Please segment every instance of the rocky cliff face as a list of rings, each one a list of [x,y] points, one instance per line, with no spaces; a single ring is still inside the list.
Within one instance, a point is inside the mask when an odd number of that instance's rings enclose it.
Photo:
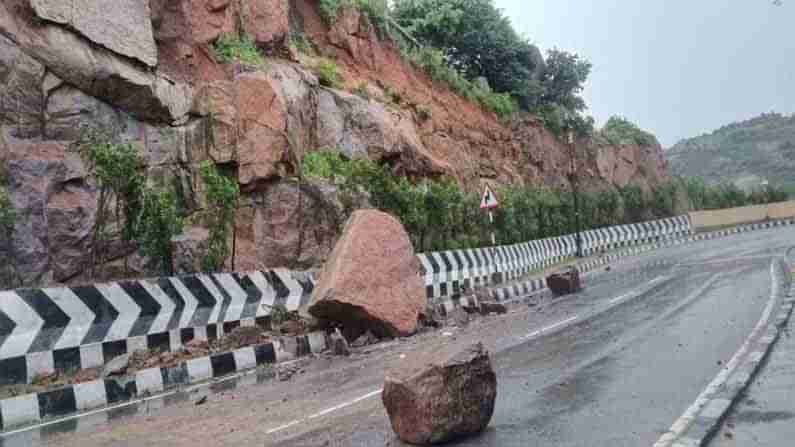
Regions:
[[[283,266],[309,268],[326,258],[340,229],[342,208],[331,185],[299,184],[294,180],[295,162],[307,151],[325,148],[386,162],[394,173],[415,178],[449,175],[468,188],[477,188],[483,182],[564,184],[570,162],[567,149],[530,116],[507,123],[451,92],[402,60],[392,44],[378,38],[374,28],[354,9],[344,9],[330,29],[317,14],[315,0],[3,0],[0,9],[0,160],[11,199],[20,214],[13,242],[14,258],[27,284],[85,280],[87,243],[96,212],[97,189],[73,144],[85,127],[112,129],[118,140],[138,145],[149,177],[177,185],[191,211],[202,206],[194,169],[202,160],[210,160],[236,176],[244,192],[244,202],[237,214],[236,270]],[[666,178],[660,147],[604,146],[579,143],[578,169],[585,183],[595,188],[637,182],[648,185]],[[235,63],[220,64],[210,48],[220,34],[243,31],[268,57],[264,67],[252,68]],[[342,81],[336,90],[322,87],[312,70],[320,57],[337,60]],[[119,275],[118,263],[134,249],[117,244],[104,274]],[[289,36],[305,36],[315,49],[300,55],[287,45]],[[129,274],[148,274],[146,263],[133,255]],[[190,235],[202,235],[202,231],[189,231],[182,245],[191,246]]]

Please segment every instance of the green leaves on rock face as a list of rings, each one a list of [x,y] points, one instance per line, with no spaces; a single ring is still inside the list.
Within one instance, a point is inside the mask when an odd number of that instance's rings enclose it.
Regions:
[[[258,50],[254,41],[248,36],[244,34],[221,34],[215,41],[212,46],[212,50],[215,57],[222,63],[228,63],[236,61],[244,65],[255,67],[260,67],[265,65],[265,60]]]
[[[0,253],[3,257],[0,260],[0,287],[5,288],[10,288],[22,285],[16,267],[14,260],[14,256],[13,237],[16,223],[18,218],[18,214],[5,187],[0,186]]]
[[[142,207],[140,219],[137,229],[137,239],[144,254],[152,259],[160,270],[169,275],[173,275],[173,249],[171,244],[172,238],[183,231],[183,218],[179,212],[175,195],[173,191],[167,188],[147,186],[142,191],[141,201]]]
[[[319,82],[322,86],[330,88],[336,87],[339,81],[339,78],[337,70],[337,66],[335,62],[330,60],[324,59],[319,62],[316,69]]]
[[[139,244],[144,254],[150,257],[164,273],[171,274],[173,270],[171,239],[182,231],[182,218],[179,213],[176,197],[170,189],[149,186],[145,177],[141,171],[142,162],[135,146],[131,144],[113,142],[111,138],[97,131],[85,134],[81,145],[84,157],[95,178],[99,188],[97,211],[91,247],[91,266],[93,275],[95,266],[103,263],[107,254],[105,249],[111,236],[109,232],[111,220],[115,219],[120,228],[119,236],[122,240]]]
[[[238,204],[240,193],[238,183],[230,178],[220,174],[215,166],[208,161],[203,161],[199,167],[199,175],[204,186],[206,199],[206,210],[204,214],[204,219],[209,231],[209,237],[205,254],[201,260],[201,269],[206,272],[214,272],[220,270],[230,253],[228,242],[234,221],[234,214]]]

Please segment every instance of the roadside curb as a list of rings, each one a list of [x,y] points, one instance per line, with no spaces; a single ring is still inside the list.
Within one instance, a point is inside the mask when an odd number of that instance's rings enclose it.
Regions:
[[[271,342],[184,361],[173,367],[152,368],[139,371],[130,376],[103,379],[65,386],[55,389],[0,400],[0,430],[5,431],[53,419],[120,404],[137,399],[251,370],[261,366],[285,363],[296,359],[325,351],[329,345],[324,332],[314,332],[306,335],[294,337],[281,337]]]
[[[734,370],[720,381],[712,392],[700,396],[695,405],[701,405],[695,415],[682,417],[674,425],[669,432],[661,437],[654,447],[695,447],[706,446],[719,429],[733,407],[742,397],[747,389],[752,384],[781,335],[791,317],[795,303],[795,282],[789,280],[788,292],[779,289],[775,299],[778,303],[775,315],[771,313],[762,331],[758,334],[752,333],[746,341],[749,345],[746,354]],[[776,280],[780,283],[787,283],[786,279],[780,277]],[[784,263],[779,261],[779,271]],[[722,373],[715,380],[720,380]]]
[[[591,259],[577,266],[581,274],[589,273],[601,267],[664,248],[690,244],[717,239],[725,238],[740,234],[795,225],[795,219],[788,219],[761,223],[750,224],[704,233],[666,239],[653,243],[624,249],[600,258]],[[526,303],[532,298],[542,294],[551,296],[543,278],[535,278],[534,279],[520,280],[507,285],[488,287],[488,292],[492,300],[509,306]],[[436,301],[433,306],[442,315],[446,315],[461,307],[478,307],[479,303],[476,297],[472,295],[455,295],[446,299]]]

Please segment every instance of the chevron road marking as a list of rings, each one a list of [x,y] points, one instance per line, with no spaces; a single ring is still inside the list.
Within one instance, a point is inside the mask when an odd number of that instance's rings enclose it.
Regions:
[[[161,307],[160,311],[150,327],[149,332],[154,333],[164,332],[168,330],[168,325],[176,309],[176,304],[157,284],[146,281],[140,281],[140,285],[144,288]]]
[[[106,336],[106,340],[120,340],[128,337],[141,312],[141,307],[115,282],[110,284],[99,284],[95,286],[105,297],[118,312],[118,316],[111,326]]]
[[[20,356],[26,354],[33,342],[44,325],[44,320],[16,293],[12,291],[0,292],[0,310],[8,316],[16,325],[0,347],[0,358],[6,358]]]
[[[215,301],[207,323],[217,323],[220,319],[220,314],[224,299],[223,296],[209,276],[205,275],[197,275],[197,277],[204,287],[208,290]]]
[[[261,272],[255,272],[250,275],[251,282],[262,291],[262,298],[257,310],[256,317],[266,316],[270,314],[271,308],[275,302],[276,294],[274,289]]]
[[[180,329],[189,327],[198,306],[198,301],[195,297],[178,278],[170,278],[170,280],[176,290],[186,303],[182,313],[179,324]]]
[[[247,297],[246,293],[232,276],[231,274],[219,274],[214,276],[218,281],[220,285],[224,288],[231,298],[231,302],[224,317],[224,321],[233,321],[240,320],[244,309]]]
[[[289,294],[287,299],[286,306],[288,309],[297,308],[300,306],[300,300],[303,294],[303,288],[292,276],[288,270],[284,269],[275,269],[274,272],[282,281],[289,290]]]
[[[85,304],[81,299],[76,296],[70,288],[51,288],[42,290],[54,303],[60,307],[70,320],[68,324],[54,348],[59,349],[68,348],[81,345],[90,330],[96,315]]]

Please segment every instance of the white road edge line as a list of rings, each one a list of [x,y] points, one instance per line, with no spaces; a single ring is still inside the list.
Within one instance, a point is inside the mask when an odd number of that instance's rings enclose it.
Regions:
[[[301,423],[324,416],[333,412],[356,404],[362,401],[373,397],[382,393],[384,388],[380,388],[378,389],[359,397],[333,407],[326,409],[302,419],[295,420],[267,431],[266,434],[270,435],[287,429]]]
[[[325,415],[330,413],[353,405],[359,402],[370,398],[380,394],[383,392],[383,388],[381,388],[372,392],[350,401],[322,411],[312,415],[307,418],[310,419],[314,419]]]
[[[777,299],[779,286],[776,280],[774,259],[771,263],[770,271],[771,279],[771,292],[770,297],[761,317],[754,329],[724,368],[696,399],[696,400],[659,440],[652,447],[669,447],[690,425],[702,408],[709,402],[709,398],[729,377],[734,371],[751,346],[751,341],[765,328],[771,317]]]
[[[576,316],[567,319],[556,323],[541,329],[528,334],[522,337],[522,339],[528,340],[550,331],[556,328],[577,320],[580,317]]]

